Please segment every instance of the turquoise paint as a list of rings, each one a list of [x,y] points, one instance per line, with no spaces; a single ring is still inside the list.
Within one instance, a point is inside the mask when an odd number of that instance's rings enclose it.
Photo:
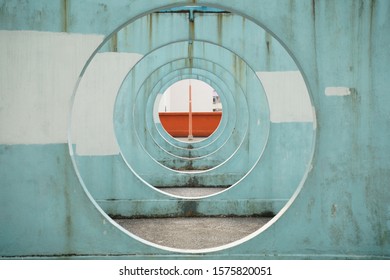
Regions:
[[[1,208],[0,253],[1,257],[70,258],[166,258],[179,259],[270,258],[274,259],[307,258],[321,259],[358,258],[390,258],[390,246],[389,209],[390,193],[387,187],[389,183],[390,165],[388,158],[390,132],[389,113],[389,58],[386,47],[390,44],[390,22],[389,17],[390,5],[388,1],[293,1],[287,0],[263,1],[260,8],[258,1],[212,1],[196,1],[201,5],[211,4],[241,13],[259,23],[266,25],[267,29],[286,45],[296,60],[308,84],[317,115],[316,142],[311,170],[293,198],[271,224],[258,235],[246,242],[231,248],[203,254],[165,250],[146,245],[129,236],[110,223],[106,216],[96,208],[76,178],[65,145],[29,146],[21,145],[1,146],[0,190]],[[72,12],[70,32],[108,34],[120,24],[132,17],[173,3],[173,1],[117,1],[113,4],[108,1],[98,1],[107,4],[107,10],[93,1],[68,1]],[[9,2],[2,1],[0,21],[1,29],[21,30],[62,31],[61,17],[45,16],[39,24],[34,23],[36,12],[43,9],[28,1],[28,9],[5,9]],[[325,86],[352,86],[356,91],[356,95],[341,97],[328,97],[324,95]],[[51,1],[47,8],[53,11],[63,3]],[[174,1],[183,6],[186,1]]]
[[[200,40],[208,42],[212,42],[227,48],[234,52],[245,56],[247,63],[250,63],[255,71],[295,71],[299,69],[284,48],[263,29],[253,23],[253,22],[235,14],[228,14],[224,13],[211,16],[208,14],[195,13],[195,21],[196,27],[194,36],[195,40]],[[154,13],[141,18],[126,26],[118,32],[117,38],[118,42],[118,52],[132,52],[146,54],[147,52],[178,40],[186,40],[189,38],[188,19],[188,13]],[[240,26],[239,32],[230,32]],[[174,28],[176,32],[165,32]],[[148,31],[148,35],[143,31],[146,27]],[[138,40],[131,40],[135,37]]]
[[[79,184],[71,162],[66,144],[51,145],[0,145],[0,162],[1,194],[0,198],[1,206],[0,255],[4,257],[26,257],[38,256],[62,258],[69,258],[74,255],[100,255],[109,250],[114,254],[135,254],[139,252],[155,252],[157,250],[134,240],[130,241],[128,235],[109,222],[106,215],[98,211]],[[121,240],[117,246],[110,243],[111,238]],[[18,210],[13,209],[13,205],[21,205]],[[20,168],[25,172],[14,172]]]
[[[292,195],[297,187],[307,167],[306,165],[310,156],[311,137],[312,127],[311,123],[272,124],[270,144],[264,157],[251,173],[243,181],[226,191],[215,196],[197,199],[200,214],[207,215],[211,213],[219,213],[217,215],[229,214],[238,216],[243,215],[258,215],[265,211],[277,213]],[[120,156],[101,156],[97,157],[79,157],[78,162],[79,170],[90,193],[99,203],[108,214],[127,216],[156,216],[173,215],[179,207],[180,201],[169,196],[154,192],[147,186],[135,178],[124,163]],[[207,186],[217,186],[227,184],[225,180],[239,180],[244,174],[231,175],[227,174],[218,177],[219,181],[212,180],[219,175],[203,173],[195,177],[201,182],[203,177]],[[158,180],[164,184],[157,186],[179,187],[184,185],[186,179],[182,177],[172,178],[155,175],[145,176],[146,180]],[[251,207],[231,207],[230,204],[244,200]],[[267,206],[267,203],[274,200],[283,202],[275,206]],[[118,203],[122,205],[117,209],[113,207]],[[161,205],[155,202],[160,200],[162,201]],[[149,203],[154,207],[146,207]]]
[[[132,127],[137,124],[142,126],[137,130],[142,132],[143,126],[135,117],[130,108],[134,105],[135,99],[134,92],[142,85],[141,82],[151,74],[154,67],[168,63],[167,56],[171,59],[187,57],[186,49],[187,43],[185,42],[171,45],[171,46],[160,49],[158,54],[153,53],[144,57],[142,61],[135,66],[123,82],[116,101],[114,120],[116,135],[122,154],[128,165],[144,178],[150,174],[147,181],[152,184],[160,186],[168,184],[165,179],[174,180],[178,177],[180,178],[187,177],[187,182],[182,186],[189,185],[193,180],[195,174],[173,173],[160,166],[151,158],[145,157],[142,148],[138,146],[139,140],[136,135],[131,133],[135,128]],[[264,93],[256,75],[244,66],[243,73],[248,73],[245,79],[243,76],[242,86],[245,87],[246,96],[245,100],[240,99],[236,99],[236,105],[241,113],[243,124],[235,127],[239,134],[245,135],[238,149],[233,154],[235,161],[230,158],[227,162],[222,164],[215,173],[210,173],[209,178],[213,178],[212,174],[228,174],[240,172],[247,172],[257,161],[262,151],[261,147],[265,145],[268,133],[268,109]],[[221,64],[226,64],[228,69],[235,69],[232,67],[237,65],[236,58],[220,54],[220,57],[214,57],[213,59]],[[213,182],[213,179],[203,180],[201,175],[197,180],[198,184],[203,185],[231,185],[236,181],[228,181],[228,183]],[[200,45],[206,53],[216,54],[216,50],[214,45],[205,45],[201,43]],[[258,106],[261,110],[256,110],[246,109],[247,104],[252,104],[252,106]],[[257,123],[259,119],[262,124],[259,126],[248,127],[248,123]],[[194,50],[197,49],[198,43],[194,42]],[[164,72],[159,72],[160,77],[164,77]],[[164,182],[160,182],[160,177],[164,178]],[[196,160],[192,163],[196,168]],[[197,57],[195,50],[193,58]],[[247,118],[244,112],[249,112]],[[234,83],[232,87],[238,87]],[[223,153],[223,149],[217,151]],[[200,166],[206,165],[201,162]],[[208,157],[203,160],[207,161]]]

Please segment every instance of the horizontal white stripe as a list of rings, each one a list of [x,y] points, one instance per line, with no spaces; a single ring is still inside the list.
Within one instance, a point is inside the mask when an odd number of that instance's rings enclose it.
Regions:
[[[282,122],[313,122],[313,114],[312,107],[307,88],[300,72],[298,71],[287,71],[285,72],[258,72],[256,73],[262,83],[268,99],[270,110],[270,118],[271,122],[279,123]]]
[[[130,53],[100,53],[95,56],[84,75],[81,81],[76,95],[75,102],[74,112],[72,116],[72,136],[75,140],[76,146],[76,153],[79,155],[104,155],[119,154],[119,148],[114,133],[113,118],[114,106],[117,93],[123,80],[129,71],[142,57],[142,55]]]
[[[326,87],[325,90],[325,95],[328,96],[346,96],[351,94],[352,90],[351,88],[345,87]]]
[[[0,31],[0,144],[36,144],[67,143],[67,130],[70,98],[75,84],[82,68],[93,51],[103,41],[103,36],[97,35],[91,35],[60,33],[29,31]]]

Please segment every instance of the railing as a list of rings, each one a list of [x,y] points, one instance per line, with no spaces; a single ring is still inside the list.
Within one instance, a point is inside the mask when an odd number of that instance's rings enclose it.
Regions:
[[[220,122],[222,116],[222,112],[192,112],[192,133],[194,137],[207,137],[211,135],[217,128]],[[159,115],[161,123],[164,128],[171,136],[176,137],[187,137],[189,133],[189,112],[160,112]]]

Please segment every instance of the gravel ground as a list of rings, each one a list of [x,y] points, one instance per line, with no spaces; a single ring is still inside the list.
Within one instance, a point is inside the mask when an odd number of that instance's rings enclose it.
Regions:
[[[210,248],[226,244],[240,239],[257,230],[272,218],[258,217],[192,217],[190,218],[161,218],[139,219],[115,219],[117,223],[130,232],[144,239],[160,245],[181,249],[201,249]]]

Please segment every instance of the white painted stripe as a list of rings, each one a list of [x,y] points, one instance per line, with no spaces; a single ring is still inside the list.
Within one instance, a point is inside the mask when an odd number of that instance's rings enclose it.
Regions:
[[[352,90],[351,88],[345,87],[326,87],[325,90],[325,95],[328,96],[347,96],[351,94]]]
[[[268,99],[270,110],[270,121],[275,123],[288,122],[313,122],[313,112],[311,103],[306,85],[300,72],[298,71],[286,71],[284,72],[258,72],[256,73],[262,83]]]
[[[72,116],[72,138],[75,139],[76,151],[77,155],[106,155],[119,154],[119,149],[114,132],[113,119],[115,100],[119,89],[125,77],[129,71],[143,56],[139,54],[129,53],[98,53],[91,62],[84,75],[81,81],[76,95],[75,102],[74,112]]]
[[[92,35],[60,33],[29,31],[0,31],[0,144],[36,144],[67,143],[68,116],[69,112],[69,102],[76,82],[83,66],[93,51],[102,41],[104,37],[99,35]]]

